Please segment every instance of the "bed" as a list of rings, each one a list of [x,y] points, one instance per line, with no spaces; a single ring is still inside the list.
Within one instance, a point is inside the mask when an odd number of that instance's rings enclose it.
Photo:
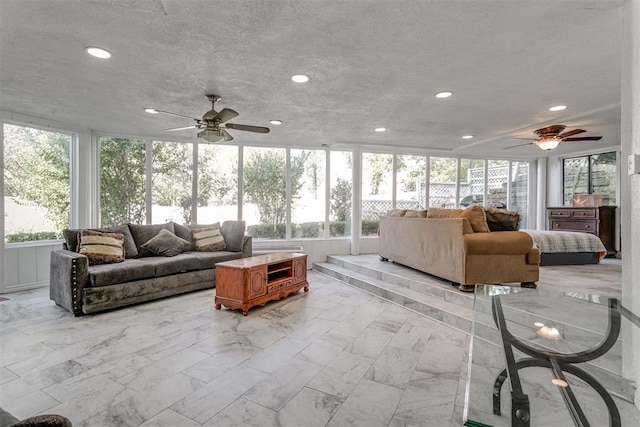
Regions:
[[[529,234],[540,251],[541,257],[540,266],[560,265],[598,264],[600,260],[607,254],[607,250],[601,240],[595,235],[587,233],[563,231],[539,230],[519,230]]]

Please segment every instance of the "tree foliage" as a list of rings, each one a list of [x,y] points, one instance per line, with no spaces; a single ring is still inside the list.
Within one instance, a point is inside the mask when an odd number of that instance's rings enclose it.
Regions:
[[[101,198],[101,220],[102,226],[112,226],[125,223],[141,224],[145,222],[146,211],[145,206],[145,141],[116,138],[103,138],[100,142],[100,155],[101,171],[100,180],[101,188],[100,192]]]
[[[244,190],[249,202],[256,204],[260,217],[260,222],[275,225],[286,221],[286,175],[285,170],[286,162],[284,150],[276,149],[268,150],[251,150],[248,161],[244,167]],[[299,197],[299,192],[303,184],[303,176],[305,169],[305,163],[309,153],[302,150],[299,154],[291,156],[291,194],[292,206]]]
[[[330,194],[331,198],[331,204],[330,209],[333,219],[339,221],[350,221],[351,215],[352,185],[350,181],[344,179],[338,178],[335,185],[331,190]]]
[[[4,174],[5,196],[12,197],[17,204],[42,207],[46,210],[46,217],[53,225],[58,233],[64,228],[69,226],[70,216],[70,137],[64,134],[45,131],[21,126],[4,125]]]

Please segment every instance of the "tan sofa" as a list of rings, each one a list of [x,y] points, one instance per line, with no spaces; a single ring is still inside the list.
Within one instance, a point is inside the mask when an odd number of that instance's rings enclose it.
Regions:
[[[453,282],[460,285],[460,290],[469,291],[474,290],[472,285],[480,283],[491,284],[520,282],[523,287],[535,287],[535,283],[539,278],[539,250],[534,246],[532,238],[525,232],[515,231],[474,232],[465,218],[425,218],[390,216],[382,216],[379,222],[379,254],[383,260],[391,260],[395,262]]]

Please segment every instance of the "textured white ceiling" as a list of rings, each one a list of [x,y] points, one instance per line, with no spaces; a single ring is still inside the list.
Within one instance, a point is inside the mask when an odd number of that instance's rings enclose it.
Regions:
[[[199,118],[210,106],[204,95],[211,92],[224,98],[217,106],[233,108],[241,114],[231,122],[271,127],[269,135],[232,131],[234,143],[270,145],[342,146],[346,145],[416,147],[442,153],[531,158],[542,153],[535,145],[504,150],[543,125],[560,124],[587,129],[585,136],[604,135],[603,141],[563,143],[556,153],[620,145],[621,0],[430,0],[55,0],[0,0],[0,109],[69,123],[111,134],[189,141],[196,140],[194,130],[168,133],[165,128],[191,124],[188,119],[143,113],[143,107],[153,107]],[[85,46],[100,46],[114,53],[106,62],[87,56]],[[291,74],[307,73],[312,81],[303,85],[292,83]],[[441,101],[432,96],[440,90],[452,90],[455,96]],[[549,113],[548,108],[558,104],[569,105],[566,111]],[[283,126],[269,126],[269,119],[282,119]],[[372,132],[379,125],[389,129],[384,133]],[[463,134],[474,134],[473,140],[461,140]]]

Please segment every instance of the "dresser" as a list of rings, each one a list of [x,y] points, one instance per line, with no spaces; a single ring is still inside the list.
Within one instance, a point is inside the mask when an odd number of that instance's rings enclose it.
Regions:
[[[615,254],[615,214],[616,206],[602,206],[598,207],[547,207],[548,229],[551,230],[583,232],[596,235],[600,238],[607,249],[608,254]]]

